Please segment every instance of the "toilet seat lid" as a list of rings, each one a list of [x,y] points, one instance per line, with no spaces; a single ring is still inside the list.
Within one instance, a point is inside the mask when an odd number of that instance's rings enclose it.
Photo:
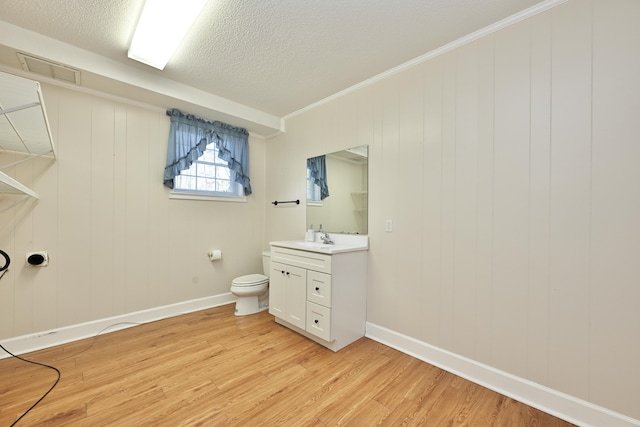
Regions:
[[[251,274],[249,275],[241,276],[233,280],[232,284],[238,286],[247,286],[261,284],[267,282],[269,278],[267,276],[260,274]]]

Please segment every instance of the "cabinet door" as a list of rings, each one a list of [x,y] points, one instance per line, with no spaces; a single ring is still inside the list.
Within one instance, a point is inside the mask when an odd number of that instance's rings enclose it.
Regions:
[[[271,262],[269,284],[269,313],[279,318],[284,319],[286,318],[286,297],[287,285],[285,265],[280,263]]]
[[[286,298],[286,315],[285,320],[301,329],[305,329],[306,325],[306,276],[307,270],[289,265],[285,265],[286,269],[285,278],[287,283]]]
[[[306,322],[306,270],[304,269],[272,261],[271,266],[269,293],[269,313],[290,323],[305,330]]]

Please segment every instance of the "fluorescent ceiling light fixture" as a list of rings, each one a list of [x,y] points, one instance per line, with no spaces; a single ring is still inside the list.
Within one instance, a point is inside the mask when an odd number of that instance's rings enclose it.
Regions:
[[[182,42],[185,36],[206,4],[207,0],[146,0],[145,5],[128,52],[128,57],[156,68],[162,70]]]

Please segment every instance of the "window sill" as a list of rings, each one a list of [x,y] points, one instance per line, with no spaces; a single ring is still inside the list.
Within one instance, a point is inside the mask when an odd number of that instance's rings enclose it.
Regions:
[[[169,199],[195,200],[204,201],[231,202],[235,202],[244,203],[248,200],[246,196],[224,196],[214,195],[182,192],[173,191],[169,193]]]

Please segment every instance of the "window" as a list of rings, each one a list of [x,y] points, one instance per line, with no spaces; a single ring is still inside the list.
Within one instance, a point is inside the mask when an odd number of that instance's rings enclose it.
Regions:
[[[174,179],[174,191],[178,192],[199,194],[215,196],[242,196],[242,187],[239,183],[231,181],[231,172],[228,166],[228,162],[222,159],[218,156],[219,152],[215,143],[209,143],[202,156],[195,160],[189,168],[180,172]]]
[[[243,128],[239,128],[217,121],[212,122],[193,115],[183,113],[175,108],[166,112],[171,119],[167,149],[167,158],[163,176],[163,184],[173,190],[168,197],[182,199],[223,199],[229,201],[246,201],[246,197],[252,193],[249,175],[249,147],[248,142],[249,132]]]

